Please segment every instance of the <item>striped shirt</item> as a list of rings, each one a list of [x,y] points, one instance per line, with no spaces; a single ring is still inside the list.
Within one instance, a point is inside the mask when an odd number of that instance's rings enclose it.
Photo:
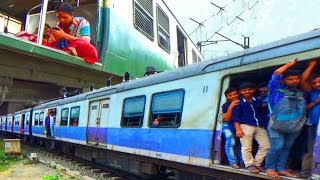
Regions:
[[[63,29],[65,33],[66,33],[75,37],[82,38],[84,38],[88,40],[89,41],[91,40],[90,35],[90,25],[88,21],[85,18],[81,17],[74,17],[73,20],[72,24],[68,27],[70,28]],[[57,25],[58,26],[61,28],[63,27],[61,25],[60,27],[60,22],[58,22]]]

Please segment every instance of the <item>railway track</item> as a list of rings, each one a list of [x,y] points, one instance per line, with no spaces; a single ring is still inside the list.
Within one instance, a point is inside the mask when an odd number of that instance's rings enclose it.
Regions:
[[[95,163],[75,157],[71,155],[62,154],[54,151],[48,150],[42,147],[29,145],[27,144],[22,144],[22,153],[28,155],[31,153],[37,153],[37,157],[41,163],[47,164],[49,166],[57,169],[63,174],[73,177],[77,179],[88,179],[86,180],[95,179],[102,180],[106,179],[111,180],[140,180],[144,178],[138,177],[129,173],[95,164]]]

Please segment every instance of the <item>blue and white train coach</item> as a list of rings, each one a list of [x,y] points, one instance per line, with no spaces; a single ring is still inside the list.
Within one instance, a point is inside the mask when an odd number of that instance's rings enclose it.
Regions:
[[[30,115],[32,122],[32,138],[42,141],[49,141],[54,142],[54,148],[62,148],[63,152],[71,153],[76,156],[90,160],[100,164],[122,169],[133,173],[155,175],[173,173],[182,180],[186,177],[200,177],[204,174],[212,176],[227,177],[266,178],[262,175],[253,175],[243,170],[235,170],[228,167],[223,152],[223,138],[221,138],[221,125],[219,121],[220,107],[225,101],[223,93],[229,86],[238,86],[241,82],[250,81],[255,83],[268,82],[274,70],[282,64],[298,57],[299,61],[297,68],[304,69],[308,60],[320,57],[320,29],[311,32],[239,52],[229,56],[195,64],[116,85],[104,88],[67,98],[45,103],[33,108]],[[55,138],[46,138],[44,131],[45,118],[49,109],[56,111]],[[319,177],[320,173],[320,167],[313,166],[312,176]],[[320,153],[313,153],[314,164],[320,163]],[[11,122],[12,115],[6,115],[7,123]],[[319,151],[320,143],[316,143],[315,152]]]

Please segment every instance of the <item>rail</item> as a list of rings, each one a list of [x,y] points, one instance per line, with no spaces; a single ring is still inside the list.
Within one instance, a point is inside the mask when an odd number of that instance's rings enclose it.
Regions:
[[[43,3],[42,3],[40,15],[39,26],[37,34],[38,38],[37,39],[37,44],[42,44],[43,37],[43,33],[45,28],[46,16],[48,4],[49,0],[42,0]]]

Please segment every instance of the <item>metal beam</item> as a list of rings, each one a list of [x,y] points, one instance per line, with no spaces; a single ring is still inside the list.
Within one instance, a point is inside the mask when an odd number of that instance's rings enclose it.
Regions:
[[[48,2],[48,0],[42,0],[42,3],[40,15],[39,25],[37,37],[37,43],[41,45],[42,43],[44,30],[45,28],[46,17]]]

